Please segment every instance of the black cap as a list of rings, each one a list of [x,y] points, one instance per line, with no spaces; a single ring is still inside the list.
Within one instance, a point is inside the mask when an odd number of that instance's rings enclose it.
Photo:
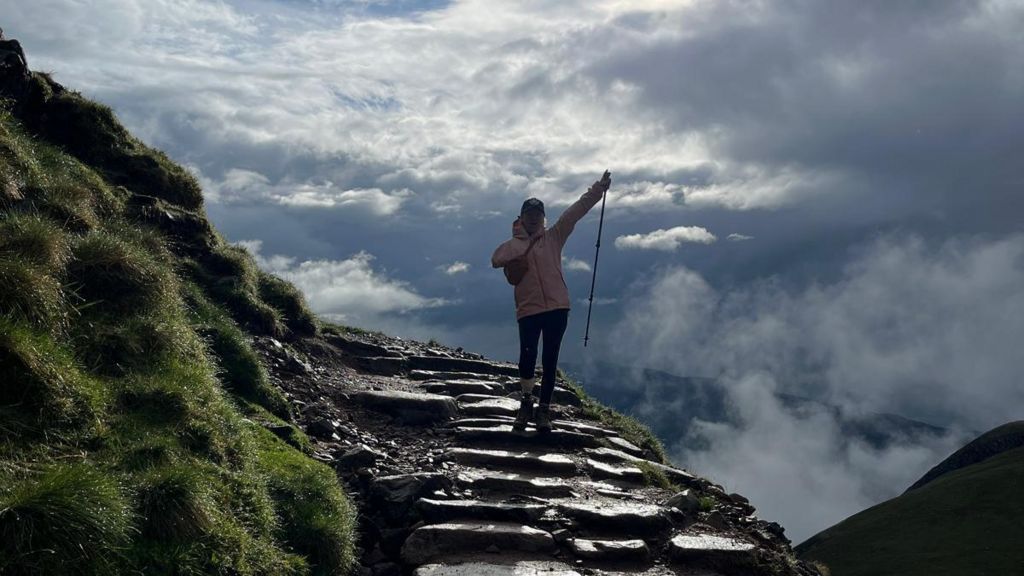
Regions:
[[[528,198],[522,205],[521,210],[521,214],[523,214],[529,210],[539,210],[543,215],[544,211],[544,205],[542,201],[536,198]]]

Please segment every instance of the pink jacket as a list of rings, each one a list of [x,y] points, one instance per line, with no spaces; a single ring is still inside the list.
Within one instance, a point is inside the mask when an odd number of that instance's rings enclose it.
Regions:
[[[514,287],[517,320],[524,317],[556,309],[567,309],[571,307],[568,291],[562,272],[561,259],[562,248],[577,223],[601,198],[603,190],[592,187],[563,212],[553,227],[540,229],[533,237],[540,237],[528,254],[528,270],[520,283]],[[492,255],[492,268],[502,267],[525,252],[531,239],[517,218],[513,223],[513,237],[499,245]]]

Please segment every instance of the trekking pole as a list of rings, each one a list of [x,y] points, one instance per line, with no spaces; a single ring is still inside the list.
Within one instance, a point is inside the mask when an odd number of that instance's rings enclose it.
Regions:
[[[600,242],[603,225],[603,219],[607,189],[602,194],[602,203],[599,221],[599,228],[597,238],[591,288],[589,297],[588,312],[584,341],[584,347],[586,347],[589,339],[589,330],[596,278],[597,264],[601,242]],[[608,171],[606,171],[605,175],[608,175]]]

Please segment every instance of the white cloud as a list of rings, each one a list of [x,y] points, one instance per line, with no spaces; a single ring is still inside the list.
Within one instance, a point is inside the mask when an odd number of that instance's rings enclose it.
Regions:
[[[727,236],[728,241],[738,242],[752,240],[755,238],[753,236],[745,235],[737,233],[732,233]]]
[[[421,296],[409,283],[390,278],[370,266],[374,258],[370,253],[362,251],[344,260],[311,260],[299,261],[295,258],[276,255],[267,257],[262,254],[262,241],[251,240],[238,242],[253,254],[261,268],[292,282],[301,289],[315,313],[353,321],[368,321],[388,314],[403,313],[450,304],[446,299]]]
[[[457,261],[449,265],[443,265],[440,267],[445,274],[449,275],[453,275],[466,272],[469,270],[470,266],[467,262]]]
[[[386,193],[379,188],[346,190],[336,190],[331,182],[318,186],[308,184],[297,187],[292,192],[279,192],[274,195],[278,202],[285,205],[304,207],[339,208],[353,208],[363,210],[377,216],[387,216],[395,213],[412,194],[407,188],[390,193]]]
[[[591,265],[587,262],[583,260],[571,257],[567,258],[563,256],[563,267],[571,271],[588,272],[592,271]]]
[[[620,236],[615,239],[615,246],[620,249],[636,249],[670,251],[675,251],[684,243],[693,243],[710,244],[716,240],[715,236],[702,227],[680,226],[669,229],[659,229],[646,234],[636,234]]]

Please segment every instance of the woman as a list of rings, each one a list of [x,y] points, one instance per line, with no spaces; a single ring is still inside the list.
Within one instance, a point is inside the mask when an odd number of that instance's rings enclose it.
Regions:
[[[560,345],[567,325],[570,300],[561,267],[561,252],[576,223],[599,201],[610,186],[610,173],[606,171],[601,179],[593,184],[578,200],[563,212],[553,227],[547,229],[543,202],[532,197],[523,203],[520,215],[513,223],[513,237],[500,245],[492,256],[492,266],[505,268],[508,276],[508,269],[525,267],[525,272],[515,285],[514,293],[520,340],[519,375],[522,393],[520,408],[513,427],[517,430],[524,430],[533,412],[533,390],[535,383],[535,367],[540,337],[543,333],[542,380],[535,424],[539,432],[551,431],[550,403],[554,387]]]

